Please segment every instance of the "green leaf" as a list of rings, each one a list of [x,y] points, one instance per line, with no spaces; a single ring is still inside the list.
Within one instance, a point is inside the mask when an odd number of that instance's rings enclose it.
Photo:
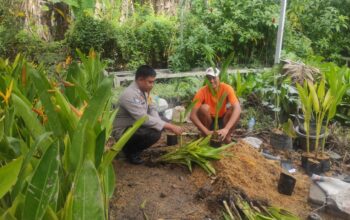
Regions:
[[[116,180],[114,168],[113,164],[111,163],[108,167],[107,172],[105,172],[103,177],[104,179],[104,187],[106,195],[107,200],[108,199],[112,198],[114,192],[115,186],[115,182]]]
[[[101,183],[98,176],[96,169],[93,163],[89,160],[85,160],[82,166],[82,168],[79,172],[73,184],[72,192],[72,217],[67,219],[84,220],[97,219],[101,220],[105,219],[104,210],[104,205],[103,196],[101,188]]]
[[[128,129],[127,130],[112,147],[111,149],[110,149],[104,154],[102,163],[101,164],[99,168],[100,172],[105,172],[105,171],[109,165],[113,160],[115,156],[116,156],[126,143],[137,130],[148,118],[147,116],[144,116],[140,118],[133,124],[133,126]]]
[[[0,199],[10,190],[12,186],[16,183],[21,166],[23,161],[23,157],[20,157],[12,161],[4,166],[0,168]]]
[[[34,83],[41,101],[45,109],[45,111],[48,117],[48,123],[50,127],[50,128],[54,133],[57,136],[63,138],[64,134],[64,131],[62,127],[61,121],[57,112],[56,113],[55,104],[52,102],[56,100],[55,99],[54,95],[49,93],[50,92],[48,91],[53,89],[49,82],[47,77],[42,69],[37,70],[39,71],[32,71],[31,74],[32,74]]]
[[[34,138],[40,135],[45,131],[44,127],[43,127],[35,114],[32,110],[31,105],[27,104],[30,102],[28,100],[24,100],[15,94],[12,94],[12,99],[14,107],[15,105],[15,109],[16,115],[17,115],[22,118],[25,123],[27,128],[30,130],[31,134]]]
[[[19,195],[15,197],[14,201],[12,202],[12,206],[5,211],[1,216],[0,219],[3,220],[17,220],[17,218],[15,216],[18,209],[23,205],[24,199],[24,195],[20,193]]]
[[[100,132],[96,139],[95,156],[95,163],[96,167],[99,167],[100,162],[101,162],[105,147],[106,139],[106,131],[104,128],[104,130]]]
[[[34,154],[37,150],[40,152],[45,152],[48,147],[53,143],[53,141],[51,137],[52,133],[50,132],[45,132],[45,133],[41,135],[36,138],[35,143],[31,144],[30,148],[24,159],[22,168],[18,176],[19,180],[14,187],[13,193],[13,197],[14,196],[21,192],[23,185],[25,182],[26,177],[26,173],[25,171],[31,160]]]
[[[55,142],[48,148],[43,156],[40,161],[29,184],[26,192],[24,205],[23,210],[22,219],[34,220],[41,219],[45,213],[48,206],[49,206],[50,200],[53,200],[55,190],[58,183],[58,170],[60,161],[59,158],[58,146],[58,142]]]
[[[99,117],[101,117],[103,113],[111,95],[112,80],[109,78],[105,78],[102,82],[100,86],[97,90],[95,95],[90,101],[88,106],[78,124],[77,131],[74,135],[72,141],[72,146],[69,150],[68,154],[69,158],[70,169],[73,171],[77,169],[80,165],[84,158],[88,153],[93,161],[95,158],[94,154],[95,152],[95,144],[92,144],[85,146],[84,143],[86,137],[95,135],[93,131],[94,127],[98,121]]]
[[[318,113],[320,110],[320,106],[318,98],[316,91],[316,87],[313,83],[309,81],[308,84],[310,92],[310,94],[312,98],[313,107],[315,112]]]
[[[326,80],[322,79],[318,87],[317,92],[318,100],[320,100],[320,102],[323,102],[325,95],[325,81]]]

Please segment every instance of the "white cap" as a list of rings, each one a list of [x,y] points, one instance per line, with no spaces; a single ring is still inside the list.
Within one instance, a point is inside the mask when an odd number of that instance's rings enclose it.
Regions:
[[[216,68],[214,69],[211,67],[206,70],[206,75],[212,76],[215,77],[219,76],[220,72],[219,69]]]

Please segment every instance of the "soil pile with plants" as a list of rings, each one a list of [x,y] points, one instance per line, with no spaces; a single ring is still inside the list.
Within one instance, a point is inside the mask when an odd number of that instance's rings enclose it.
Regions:
[[[310,207],[307,202],[308,191],[310,184],[308,177],[302,174],[293,175],[297,180],[293,195],[289,196],[278,193],[277,187],[280,173],[282,170],[277,162],[265,159],[257,150],[246,144],[240,142],[226,151],[232,155],[213,163],[216,170],[216,176],[210,176],[198,166],[194,166],[191,174],[186,167],[173,164],[159,164],[135,166],[127,163],[122,158],[115,161],[117,173],[117,184],[116,191],[112,200],[110,214],[111,219],[144,219],[145,215],[150,219],[204,219],[208,218],[215,219],[221,218],[224,210],[223,201],[231,195],[232,190],[241,194],[250,201],[257,201],[266,206],[273,206],[287,209],[303,219],[310,213]],[[157,152],[157,147],[153,147],[144,154],[151,154]]]
[[[255,149],[243,142],[240,142],[226,151],[232,153],[232,157],[227,157],[217,162],[216,166],[218,177],[224,179],[230,185],[241,190],[251,199],[265,201],[270,205],[280,207],[288,210],[299,216],[307,216],[310,210],[310,207],[307,202],[307,197],[310,184],[309,177],[303,174],[298,174],[292,175],[297,179],[293,194],[290,196],[280,194],[277,189],[279,179],[282,169],[278,162],[266,159]]]

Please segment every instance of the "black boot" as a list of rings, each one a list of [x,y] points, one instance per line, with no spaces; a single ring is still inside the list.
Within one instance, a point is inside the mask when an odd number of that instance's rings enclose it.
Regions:
[[[137,165],[144,163],[144,160],[141,158],[139,153],[135,154],[131,154],[127,156],[127,158],[129,162],[129,163]]]

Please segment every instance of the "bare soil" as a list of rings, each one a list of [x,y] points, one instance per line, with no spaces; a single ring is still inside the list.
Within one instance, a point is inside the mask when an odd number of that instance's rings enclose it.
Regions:
[[[221,219],[224,209],[222,202],[229,194],[233,190],[240,192],[248,199],[260,201],[261,203],[286,209],[294,213],[302,219],[306,219],[311,210],[307,200],[310,183],[309,177],[300,170],[293,176],[298,180],[292,196],[278,194],[277,187],[279,176],[282,170],[277,162],[265,159],[257,150],[240,141],[228,150],[231,155],[213,163],[217,172],[216,176],[209,176],[197,165],[191,174],[186,167],[176,165],[147,163],[143,165],[132,165],[126,162],[124,158],[120,156],[114,161],[117,179],[115,192],[110,204],[110,219]],[[147,150],[144,154],[145,160],[151,160],[162,150],[166,142],[164,137],[157,145]]]

